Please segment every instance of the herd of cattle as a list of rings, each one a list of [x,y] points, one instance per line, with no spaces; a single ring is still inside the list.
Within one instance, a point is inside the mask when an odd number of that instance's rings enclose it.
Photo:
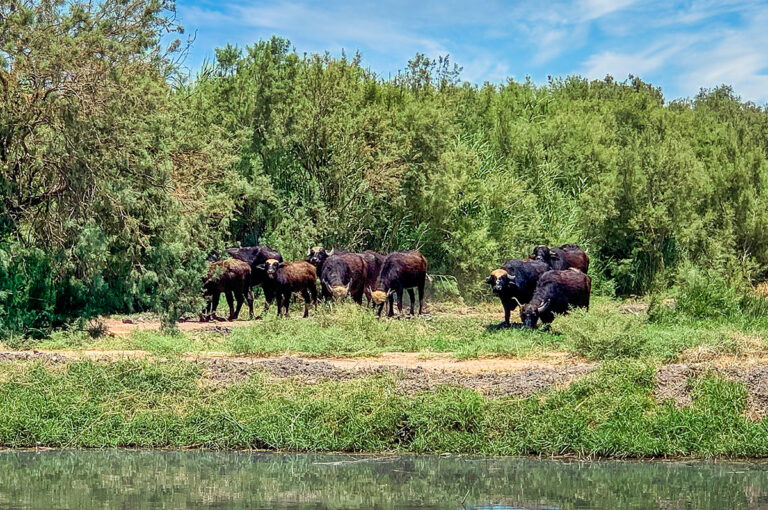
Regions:
[[[410,314],[414,315],[415,291],[418,291],[419,305],[418,313],[422,315],[427,274],[427,259],[417,250],[396,252],[385,255],[370,250],[358,253],[314,247],[309,250],[305,261],[285,262],[279,252],[265,246],[226,249],[232,258],[212,261],[202,285],[207,302],[202,320],[214,319],[221,293],[225,294],[229,307],[229,320],[236,320],[244,302],[249,305],[250,318],[254,316],[252,287],[262,286],[265,298],[264,314],[275,300],[278,314],[288,316],[290,299],[293,294],[300,294],[304,300],[304,317],[308,316],[311,304],[317,309],[318,296],[317,281],[319,276],[321,297],[325,300],[341,300],[349,296],[361,306],[365,296],[368,306],[378,307],[378,316],[388,304],[388,316],[394,316],[395,299],[401,315],[404,290],[410,297]],[[509,260],[486,279],[494,294],[500,298],[505,314],[504,325],[510,326],[510,313],[519,306],[522,324],[528,328],[535,328],[540,318],[545,324],[553,322],[555,315],[565,313],[572,307],[589,307],[591,280],[587,274],[590,257],[576,244],[566,244],[556,248],[537,246],[529,258]]]

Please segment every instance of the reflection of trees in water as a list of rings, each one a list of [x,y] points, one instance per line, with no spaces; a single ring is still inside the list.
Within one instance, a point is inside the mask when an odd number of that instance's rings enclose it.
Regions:
[[[278,500],[283,508],[419,508],[423,507],[460,508],[462,500],[470,509],[501,508],[629,508],[757,508],[768,496],[768,470],[761,464],[606,462],[583,463],[528,459],[479,459],[450,457],[410,457],[134,451],[53,451],[45,452],[5,452],[0,455],[0,505],[83,508],[87,506],[136,507],[150,503],[172,507],[223,505],[230,507],[272,508]]]

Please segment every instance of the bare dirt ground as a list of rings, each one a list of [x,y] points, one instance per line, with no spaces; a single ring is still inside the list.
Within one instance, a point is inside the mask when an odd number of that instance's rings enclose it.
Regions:
[[[759,421],[768,414],[768,360],[764,358],[746,358],[722,357],[711,361],[694,363],[678,363],[661,366],[656,375],[656,388],[654,395],[657,400],[672,399],[678,407],[688,407],[693,405],[693,397],[692,393],[694,382],[698,378],[717,375],[731,381],[743,383],[747,389],[747,416],[755,421]]]
[[[272,357],[236,357],[213,354],[186,356],[181,359],[202,365],[205,369],[205,378],[213,384],[228,385],[248,377],[257,371],[265,371],[275,378],[291,377],[309,385],[329,380],[347,380],[364,376],[392,374],[399,390],[408,393],[431,389],[443,384],[447,384],[474,389],[484,394],[497,396],[504,395],[527,396],[554,386],[564,387],[593,370],[597,364],[573,360],[562,353],[542,360],[502,359],[456,360],[444,355],[425,359],[419,353],[386,353],[376,358],[349,359],[339,358],[307,358],[294,356]],[[145,351],[109,351],[87,350],[83,351],[24,351],[0,352],[0,361],[42,361],[53,364],[67,363],[85,359],[101,362],[151,358]]]
[[[430,303],[426,317],[438,317],[442,316],[476,318],[487,318],[490,323],[500,322],[504,316],[499,305],[494,307],[495,303],[488,303],[477,306],[470,306],[447,303]],[[98,319],[105,327],[107,334],[118,336],[127,336],[136,331],[155,331],[160,330],[161,326],[159,319],[150,316],[112,317],[103,316]],[[186,320],[178,323],[178,328],[182,331],[200,331],[227,332],[230,328],[246,326],[253,322],[242,318],[248,314],[241,311],[241,319],[232,321],[216,321],[202,322],[196,319]]]
[[[161,327],[160,321],[156,319],[129,318],[125,319],[121,318],[100,317],[100,321],[106,329],[107,334],[118,336],[128,336],[135,331],[158,331]],[[195,320],[191,320],[178,323],[178,328],[182,331],[198,331],[221,332],[228,332],[230,328],[250,325],[250,321],[239,320],[235,321],[217,321],[203,322]]]
[[[447,355],[427,355],[423,353],[386,353],[374,358],[314,358],[295,356],[269,357],[235,356],[222,353],[210,353],[181,356],[183,360],[200,365],[203,369],[204,383],[225,386],[244,380],[259,371],[264,371],[274,378],[292,378],[306,384],[347,380],[367,376],[393,376],[399,391],[409,394],[446,385],[468,388],[490,396],[510,396],[525,397],[552,388],[564,388],[596,369],[598,365],[562,352],[554,352],[538,359],[496,358],[457,360]],[[748,392],[746,413],[748,418],[758,422],[768,415],[768,358],[723,356],[706,361],[662,365],[657,372],[654,396],[657,401],[671,399],[679,408],[693,405],[692,391],[696,379],[716,374],[728,380],[745,384]],[[55,365],[87,359],[99,362],[138,359],[164,360],[144,351],[96,350],[75,351],[16,351],[0,352],[0,362],[41,361]]]

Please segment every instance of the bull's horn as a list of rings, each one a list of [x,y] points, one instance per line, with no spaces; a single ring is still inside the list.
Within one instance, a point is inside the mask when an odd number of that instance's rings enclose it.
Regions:
[[[333,249],[328,252],[326,253],[330,256],[333,255],[334,251],[334,249]]]
[[[542,313],[546,311],[549,306],[550,302],[550,300],[546,300],[542,305],[538,307],[537,311],[538,313]]]
[[[520,302],[516,297],[512,296],[512,298],[517,304],[521,309],[524,306]]]
[[[347,283],[346,289],[348,293],[351,287],[351,282],[352,284],[351,280]]]

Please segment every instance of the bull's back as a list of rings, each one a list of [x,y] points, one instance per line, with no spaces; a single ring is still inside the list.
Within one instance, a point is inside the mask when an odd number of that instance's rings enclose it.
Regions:
[[[278,276],[278,281],[282,287],[295,291],[302,290],[311,285],[315,285],[316,279],[316,270],[313,265],[305,261],[298,261],[286,265],[279,269]]]
[[[569,306],[578,307],[588,306],[591,287],[591,279],[583,272],[573,269],[566,270],[551,270],[543,274],[539,280],[532,301],[538,304],[550,301],[552,305],[552,311],[556,313],[566,312]]]
[[[568,304],[573,307],[585,307],[589,306],[591,290],[591,278],[583,272],[575,268],[571,268],[564,271],[560,271],[560,288],[562,293],[567,296]]]
[[[362,257],[366,265],[366,285],[374,289],[377,281],[382,269],[386,257],[379,253],[369,250],[359,254]]]
[[[247,287],[250,283],[251,275],[251,267],[246,263],[237,259],[226,259],[212,263],[209,267],[207,280],[213,282],[223,291],[229,291],[240,290],[243,286]]]
[[[416,287],[422,284],[426,276],[427,268],[427,259],[417,250],[412,251],[396,252],[388,255],[383,265],[380,277],[380,281],[384,287],[389,288],[396,282],[404,288]]]
[[[585,273],[588,273],[589,261],[589,257],[583,250],[576,245],[563,245],[563,247],[556,248],[553,252],[557,254],[557,259],[552,261],[552,269],[557,270],[566,270],[572,268],[577,269]]]

